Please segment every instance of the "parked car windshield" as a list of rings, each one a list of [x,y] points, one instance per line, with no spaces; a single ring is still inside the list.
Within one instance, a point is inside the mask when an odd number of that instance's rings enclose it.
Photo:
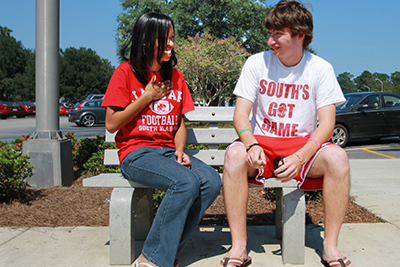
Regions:
[[[346,101],[342,104],[336,107],[336,110],[347,110],[351,109],[354,105],[356,103],[357,103],[362,96],[363,95],[344,95],[346,99]]]

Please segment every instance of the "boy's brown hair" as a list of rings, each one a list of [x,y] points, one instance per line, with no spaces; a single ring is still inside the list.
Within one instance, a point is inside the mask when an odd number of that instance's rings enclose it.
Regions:
[[[292,32],[292,36],[297,36],[298,34],[305,33],[303,48],[305,48],[312,42],[313,36],[313,20],[312,15],[309,10],[305,8],[303,4],[293,0],[283,0],[270,9],[265,16],[263,22],[264,27],[270,30],[277,30],[285,28],[289,28]]]

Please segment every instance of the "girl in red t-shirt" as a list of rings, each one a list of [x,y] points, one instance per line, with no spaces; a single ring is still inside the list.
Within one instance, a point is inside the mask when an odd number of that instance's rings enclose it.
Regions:
[[[177,62],[174,50],[174,23],[166,14],[146,13],[139,17],[133,29],[131,38],[121,51],[121,57],[126,61],[117,68],[110,81],[102,105],[106,110],[106,129],[112,133],[117,132],[115,139],[119,152],[121,174],[126,178],[153,188],[166,191],[143,247],[142,253],[135,262],[133,266],[179,266],[178,255],[188,238],[200,221],[205,211],[213,202],[220,192],[221,182],[219,174],[212,168],[203,162],[184,153],[184,149],[187,135],[183,115],[195,108],[182,73],[173,67]]]

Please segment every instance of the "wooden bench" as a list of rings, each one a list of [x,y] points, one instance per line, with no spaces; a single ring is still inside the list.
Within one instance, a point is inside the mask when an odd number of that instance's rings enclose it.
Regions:
[[[99,175],[84,179],[83,186],[88,187],[113,187],[110,204],[110,265],[129,265],[133,262],[135,255],[134,240],[145,240],[153,219],[153,208],[152,189],[137,183],[124,179],[120,173],[103,173]],[[265,188],[275,188],[277,197],[276,206],[276,238],[281,241],[282,259],[284,264],[304,264],[305,252],[305,199],[303,191],[299,190],[295,180],[287,183],[281,183],[273,179],[267,179],[264,185]],[[233,128],[218,128],[218,122],[232,122],[234,107],[198,107],[193,111],[186,114],[186,120],[190,122],[209,122],[209,128],[199,128],[187,129],[187,144],[209,144],[209,150],[186,150],[185,152],[198,158],[214,167],[223,166],[225,150],[218,150],[218,144],[229,144],[237,138],[237,134]],[[104,165],[119,165],[117,150],[104,150]],[[106,131],[106,142],[114,143],[114,136]]]

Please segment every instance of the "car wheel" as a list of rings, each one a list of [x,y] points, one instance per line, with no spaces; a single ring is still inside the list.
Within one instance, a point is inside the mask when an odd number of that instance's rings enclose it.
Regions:
[[[86,127],[90,127],[94,126],[95,122],[95,117],[93,115],[87,114],[88,115],[84,115],[81,120],[81,124]]]
[[[338,145],[343,148],[347,143],[349,138],[347,129],[342,125],[338,124],[339,125],[335,125],[332,138],[331,137],[331,142],[332,142]]]

